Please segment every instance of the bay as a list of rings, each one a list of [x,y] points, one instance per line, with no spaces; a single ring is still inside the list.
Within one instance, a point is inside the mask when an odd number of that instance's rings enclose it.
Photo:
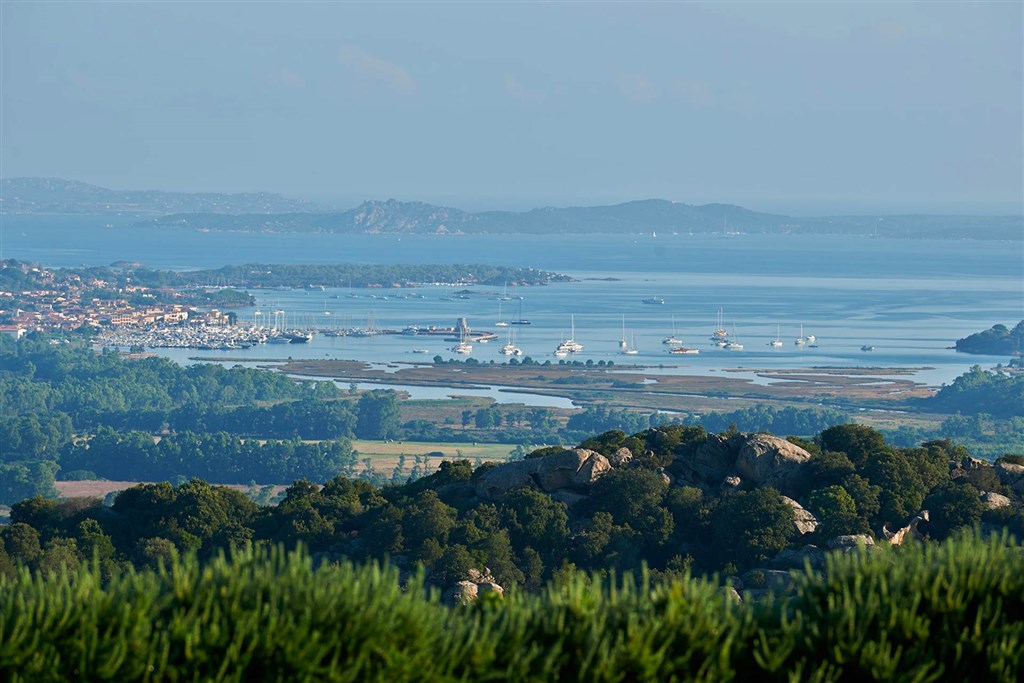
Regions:
[[[36,261],[48,266],[104,265],[119,260],[138,261],[149,267],[185,270],[243,263],[475,263],[529,267],[567,273],[580,282],[510,290],[519,300],[501,302],[503,319],[525,317],[533,324],[514,327],[519,347],[534,359],[558,361],[550,355],[561,339],[569,337],[571,316],[575,322],[575,338],[586,347],[574,358],[667,366],[657,372],[714,373],[726,368],[875,367],[928,367],[912,377],[934,385],[950,381],[972,365],[1005,362],[1005,357],[969,356],[948,349],[956,339],[998,323],[1012,324],[1024,317],[1024,261],[1021,242],[874,239],[866,237],[660,234],[523,236],[427,236],[230,233],[154,230],[136,227],[136,217],[3,216],[2,257]],[[318,290],[252,290],[267,323],[273,310],[284,310],[295,325],[321,328],[366,326],[371,316],[378,328],[449,326],[465,316],[472,328],[498,332],[500,340],[475,346],[473,357],[483,362],[506,360],[498,353],[508,328],[497,327],[500,287],[470,287],[476,295],[449,301],[451,292],[438,287],[392,290],[353,290],[341,286]],[[427,361],[436,354],[449,359],[451,344],[435,338],[382,335],[368,338],[318,336],[309,345],[266,345],[219,354],[226,358],[346,358],[373,361]],[[725,326],[744,346],[743,351],[724,351],[708,341],[721,308]],[[697,356],[671,356],[660,340],[673,332],[673,318],[677,335],[702,352]],[[634,336],[639,352],[635,357],[618,354],[624,319],[626,340]],[[793,345],[801,327],[817,337],[817,349]],[[189,350],[160,350],[182,362],[197,352]],[[241,320],[262,322],[252,309],[237,310]],[[642,304],[647,297],[664,297],[664,305]],[[784,347],[771,348],[778,325]],[[430,355],[411,354],[426,347]]]

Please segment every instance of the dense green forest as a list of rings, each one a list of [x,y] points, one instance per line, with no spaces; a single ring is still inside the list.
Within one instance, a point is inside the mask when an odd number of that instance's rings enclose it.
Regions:
[[[436,473],[402,485],[379,486],[337,475],[320,487],[302,479],[291,485],[277,506],[260,507],[237,491],[195,480],[178,486],[163,484],[140,485],[120,493],[108,509],[98,501],[31,499],[13,505],[0,565],[24,564],[36,568],[87,561],[99,546],[109,571],[149,564],[175,553],[198,551],[203,557],[246,542],[304,544],[317,553],[360,560],[391,558],[401,566],[425,566],[436,585],[448,585],[475,567],[488,567],[501,585],[536,589],[567,568],[631,573],[646,564],[657,578],[684,571],[740,573],[765,569],[786,569],[820,561],[824,549],[854,542],[837,539],[859,535],[866,543],[880,542],[927,509],[912,533],[939,540],[965,527],[1024,534],[1024,456],[1006,456],[993,465],[972,459],[964,449],[942,440],[913,448],[891,448],[878,432],[856,424],[831,427],[811,441],[743,433],[708,434],[701,428],[676,425],[647,430],[630,436],[616,430],[585,440],[575,449],[544,447],[515,462],[474,466],[467,460],[444,462]],[[336,467],[346,467],[339,445]]]
[[[1024,354],[1024,320],[1021,320],[1012,330],[1001,324],[994,325],[991,329],[970,335],[957,341],[955,347],[957,351],[969,353],[993,355],[1012,355],[1019,356]]]
[[[494,286],[515,285],[539,285],[573,280],[568,276],[535,269],[477,264],[332,264],[300,265],[278,264],[254,264],[232,265],[214,269],[187,271],[156,270],[134,263],[120,263],[115,265],[59,269],[51,272],[55,283],[99,280],[105,282],[109,294],[130,284],[149,288],[176,287],[180,288],[213,286],[252,287],[388,287],[435,283],[481,284]],[[53,288],[54,282],[40,277],[37,264],[25,264],[11,259],[0,262],[0,291],[18,291]],[[27,265],[37,270],[23,269],[21,265]]]
[[[246,550],[205,562],[172,558],[160,568],[104,579],[95,563],[69,573],[32,574],[25,570],[0,581],[0,668],[11,681],[306,680],[329,681],[720,681],[1019,681],[1024,665],[1024,577],[1021,547],[997,538],[982,540],[966,537],[939,544],[829,555],[822,571],[795,571],[788,593],[740,601],[714,582],[681,576],[658,586],[648,576],[607,579],[568,571],[538,594],[511,591],[452,609],[440,603],[437,592],[424,589],[419,576],[404,577],[392,566],[314,563],[308,555]]]
[[[719,433],[733,425],[744,431],[811,436],[829,427],[850,422],[850,415],[833,409],[760,406],[698,416],[673,416],[591,405],[560,422],[551,410],[490,406],[463,412],[460,420],[446,424],[420,419],[402,420],[398,394],[388,391],[346,392],[331,382],[297,382],[277,372],[209,364],[181,366],[162,358],[128,359],[113,351],[96,352],[84,346],[31,338],[16,343],[6,337],[0,338],[0,502],[8,504],[36,494],[53,495],[53,478],[164,479],[212,478],[218,483],[287,483],[298,477],[321,481],[340,473],[383,483],[384,475],[354,464],[358,459],[345,440],[353,438],[447,442],[536,443],[576,443],[595,433],[613,430],[634,433],[663,424],[681,423]],[[971,446],[972,452],[991,458],[1024,449],[1024,375],[975,368],[921,404],[919,408],[953,413],[938,431],[905,427],[886,434],[892,444],[906,448],[947,435]],[[298,439],[330,442],[323,445],[298,443]]]

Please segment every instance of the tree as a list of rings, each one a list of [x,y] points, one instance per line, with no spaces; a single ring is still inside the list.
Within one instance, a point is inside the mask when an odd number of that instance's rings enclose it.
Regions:
[[[881,433],[867,426],[855,424],[845,424],[828,428],[819,434],[818,441],[822,451],[833,451],[843,453],[857,466],[861,466],[866,460],[869,455],[885,446],[884,437]]]
[[[358,404],[358,417],[356,427],[356,433],[358,438],[384,440],[398,436],[400,428],[399,402],[394,391],[375,390],[362,394]]]
[[[816,490],[809,496],[807,508],[819,522],[818,534],[826,539],[841,535],[868,533],[869,529],[866,519],[858,515],[857,507],[852,497],[842,486],[833,485]]]
[[[715,541],[721,560],[744,567],[769,560],[788,545],[795,533],[793,508],[785,502],[776,490],[768,488],[739,492],[725,496],[714,509],[711,516],[711,538]]]
[[[973,485],[946,482],[936,487],[924,501],[924,508],[929,511],[930,519],[927,525],[928,534],[937,539],[943,539],[959,528],[976,526],[987,508],[981,499],[978,491]]]

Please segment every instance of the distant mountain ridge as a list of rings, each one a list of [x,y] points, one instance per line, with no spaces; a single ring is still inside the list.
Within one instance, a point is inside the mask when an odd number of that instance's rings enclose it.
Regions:
[[[694,233],[828,234],[910,238],[973,239],[1021,241],[1024,237],[1024,216],[927,215],[799,217],[759,212],[731,204],[694,205],[659,199],[636,200],[614,205],[574,207],[544,207],[522,212],[500,211],[469,212],[456,208],[393,199],[368,201],[346,211],[326,211],[316,205],[269,193],[231,194],[196,194],[149,191],[116,191],[73,181],[53,179],[15,178],[3,180],[0,210],[6,213],[105,213],[116,212],[160,215],[140,223],[139,227],[176,228],[211,231],[428,234],[461,233],[487,234]]]
[[[73,180],[54,178],[13,177],[0,180],[0,210],[10,214],[39,213],[87,214],[106,213],[154,213],[162,215],[183,212],[238,213],[272,213],[296,211],[309,212],[323,210],[319,206],[273,193],[192,193],[151,190],[114,190]]]
[[[389,201],[368,201],[349,211],[322,213],[253,214],[175,214],[148,221],[142,225],[219,231],[432,234],[456,233],[491,234],[673,233],[848,234],[882,237],[1019,240],[1024,239],[1024,216],[851,216],[807,218],[757,212],[732,204],[695,205],[656,199],[633,201],[609,206],[538,208],[523,212],[492,211],[476,213],[418,202]]]

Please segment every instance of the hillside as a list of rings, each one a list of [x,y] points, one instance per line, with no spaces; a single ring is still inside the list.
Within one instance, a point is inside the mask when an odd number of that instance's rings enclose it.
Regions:
[[[12,214],[38,213],[73,214],[115,214],[119,213],[164,214],[184,212],[237,213],[276,213],[292,211],[317,211],[316,205],[271,193],[193,193],[146,190],[115,190],[72,180],[53,178],[14,177],[0,180],[0,211]]]
[[[614,205],[537,208],[522,212],[500,211],[469,212],[456,208],[395,199],[368,201],[346,211],[326,211],[320,206],[270,193],[227,194],[112,190],[75,181],[46,178],[11,178],[2,180],[2,213],[65,213],[98,214],[124,213],[154,216],[137,224],[141,228],[180,228],[212,231],[430,234],[443,233],[499,234],[672,233],[717,234],[744,233],[814,235],[859,235],[875,237],[1010,240],[1024,240],[1024,216],[917,215],[884,215],[800,217],[754,211],[734,204],[717,203],[698,205],[660,199],[637,200]]]
[[[944,238],[1021,240],[1022,218],[1012,216],[860,216],[801,218],[752,211],[736,205],[720,204],[696,205],[653,199],[606,206],[539,208],[524,212],[495,211],[475,213],[417,202],[389,201],[370,201],[348,211],[328,213],[248,214],[229,215],[224,213],[183,214],[168,215],[139,225],[148,226],[232,231],[431,234],[436,233],[524,234],[641,233],[647,232],[713,234],[741,233],[851,235],[910,238]]]

